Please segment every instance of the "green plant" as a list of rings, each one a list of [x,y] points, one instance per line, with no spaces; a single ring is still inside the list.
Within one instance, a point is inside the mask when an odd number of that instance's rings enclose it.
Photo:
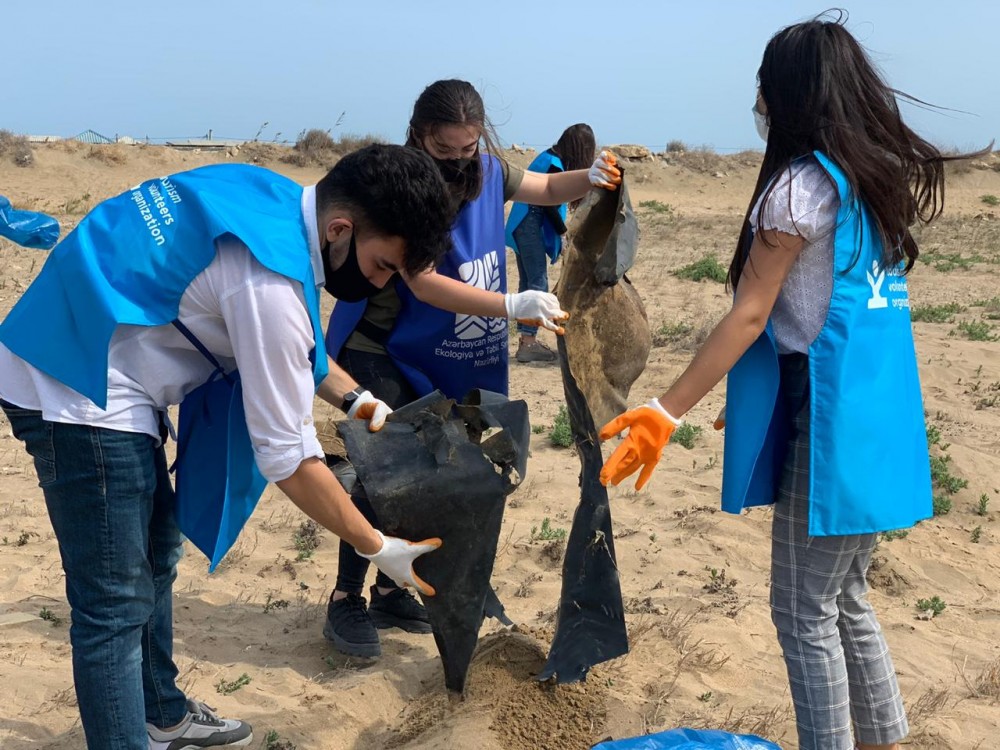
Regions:
[[[954,495],[960,490],[968,487],[968,480],[962,479],[952,474],[950,465],[951,455],[944,454],[930,457],[930,466],[932,485],[937,489],[941,490],[948,495]]]
[[[665,151],[668,153],[680,153],[689,150],[687,145],[681,140],[673,139],[666,144]]]
[[[50,610],[43,607],[39,613],[39,617],[54,626],[58,626],[62,624],[63,620]]]
[[[567,538],[567,529],[551,526],[550,518],[544,517],[541,523],[541,527],[532,527],[530,534],[530,542],[541,541],[562,541]]]
[[[263,607],[263,612],[268,613],[280,609],[287,609],[291,603],[287,600],[283,599],[273,599],[271,593],[268,593],[266,601]]]
[[[237,691],[252,681],[252,679],[247,673],[243,673],[239,677],[232,681],[228,681],[223,678],[216,684],[216,689],[219,694],[225,695],[229,695]]]
[[[698,700],[706,703],[712,700],[713,694],[710,690],[698,696]]]
[[[532,426],[531,430],[533,434],[541,434],[545,432],[547,428],[544,425],[536,424]]]
[[[976,321],[963,321],[959,322],[956,330],[964,335],[968,339],[974,341],[995,341],[998,337],[993,332],[992,326],[984,321],[980,320]]]
[[[573,445],[573,436],[566,407],[563,404],[559,409],[549,434],[550,443],[554,446],[558,447],[567,448]]]
[[[1000,205],[1000,199],[995,195],[991,194],[981,195],[980,198],[981,202],[987,205],[991,206],[995,206]]]
[[[981,524],[972,530],[970,536],[970,541],[977,544],[980,543],[982,535],[983,530]]]
[[[929,446],[933,446],[939,444],[941,439],[941,433],[939,428],[935,425],[931,424],[927,424],[926,429],[928,444]]]
[[[678,426],[674,432],[671,441],[680,445],[685,448],[691,450],[694,446],[695,440],[702,431],[702,427],[693,425],[689,422],[685,422]]]
[[[667,215],[665,216],[669,219],[674,213],[674,208],[669,204],[664,203],[658,200],[647,200],[639,202],[639,207],[650,211],[654,213]]]
[[[699,282],[706,278],[719,283],[723,283],[727,280],[728,274],[728,270],[721,265],[715,256],[706,256],[694,262],[675,271],[674,275],[679,278]]]
[[[919,599],[916,603],[916,608],[922,612],[930,612],[932,616],[938,616],[945,610],[946,604],[939,596],[935,595],[929,599]]]
[[[976,511],[977,515],[982,516],[986,516],[988,512],[989,499],[986,493],[982,493],[979,499],[978,504]]]
[[[952,500],[945,496],[934,495],[932,499],[933,516],[947,515],[952,509]]]
[[[693,330],[693,326],[685,322],[669,323],[664,322],[657,330],[653,332],[652,341],[654,347],[661,347],[678,341],[689,335]]]
[[[893,530],[882,532],[880,539],[886,541],[891,541],[905,538],[909,535],[909,530],[903,529],[896,530]]]
[[[19,547],[27,545],[29,541],[32,536],[38,536],[33,532],[31,532],[22,530],[21,534],[19,536],[13,545]]]
[[[297,561],[302,561],[311,558],[313,553],[320,543],[320,526],[310,519],[303,522],[298,529],[293,535],[293,543],[298,552]]]
[[[962,312],[967,308],[956,303],[948,303],[946,304],[915,307],[911,311],[911,318],[913,322],[944,323],[949,323],[953,321],[955,314]]]
[[[289,740],[285,740],[281,739],[277,731],[272,729],[268,731],[264,738],[263,750],[297,750],[296,745]]]

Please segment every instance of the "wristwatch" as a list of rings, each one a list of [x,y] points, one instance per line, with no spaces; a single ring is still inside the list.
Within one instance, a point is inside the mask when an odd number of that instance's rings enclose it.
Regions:
[[[339,409],[346,414],[353,406],[357,400],[363,393],[367,392],[367,389],[358,386],[344,395],[342,402]]]

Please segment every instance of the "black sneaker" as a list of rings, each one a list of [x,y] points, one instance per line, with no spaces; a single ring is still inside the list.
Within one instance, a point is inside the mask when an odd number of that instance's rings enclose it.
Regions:
[[[371,598],[370,617],[378,629],[398,628],[411,633],[427,634],[432,632],[426,609],[410,592],[402,588],[393,589],[390,593],[383,595],[379,594],[377,586],[372,586],[370,590]]]
[[[327,617],[323,630],[324,637],[333,643],[336,649],[342,653],[353,656],[372,658],[382,655],[378,634],[372,619],[368,613],[366,601],[360,594],[349,594],[344,598],[335,601],[331,598],[328,604]]]

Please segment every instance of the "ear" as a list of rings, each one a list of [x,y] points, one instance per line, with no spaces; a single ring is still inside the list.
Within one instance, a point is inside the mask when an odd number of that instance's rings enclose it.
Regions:
[[[332,215],[327,217],[324,227],[324,240],[332,244],[344,237],[346,232],[353,231],[354,227],[354,223],[349,217],[337,215]]]

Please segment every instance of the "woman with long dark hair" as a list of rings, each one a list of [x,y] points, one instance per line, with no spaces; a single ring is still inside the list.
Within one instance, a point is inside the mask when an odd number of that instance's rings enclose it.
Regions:
[[[843,17],[833,21],[817,19],[782,29],[768,42],[759,71],[754,119],[768,146],[728,275],[735,302],[680,377],[661,397],[622,415],[601,429],[602,440],[630,431],[605,464],[601,480],[614,485],[639,470],[638,487],[644,485],[681,418],[728,374],[722,508],[737,513],[747,506],[774,503],[770,606],[788,673],[802,750],[898,748],[909,729],[888,647],[867,595],[866,574],[879,532],[908,527],[932,514],[928,450],[905,278],[919,253],[909,227],[934,220],[942,210],[945,156],[903,123],[896,100],[903,96],[885,83],[861,46],[843,26]]]
[[[366,391],[357,398],[374,398],[395,409],[436,389],[460,401],[469,391],[478,388],[506,394],[508,387],[508,319],[528,321],[558,331],[563,315],[553,294],[534,290],[506,294],[504,204],[512,199],[539,205],[558,205],[581,198],[591,187],[612,188],[621,180],[613,155],[604,153],[587,161],[585,168],[553,174],[528,173],[503,161],[480,94],[465,80],[440,80],[427,87],[416,100],[407,134],[407,145],[425,152],[434,159],[448,186],[457,217],[451,231],[452,248],[435,271],[401,277],[370,298],[353,304],[339,300],[330,319],[327,335],[328,352]],[[340,652],[373,658],[381,653],[377,628],[397,627],[411,632],[430,633],[425,608],[387,576],[379,576],[371,590],[371,609],[362,595],[368,564],[350,545],[341,545],[337,583],[330,599],[324,634]],[[374,525],[378,522],[367,498],[355,496],[357,506]]]
[[[566,231],[567,204],[556,206],[542,206],[516,202],[512,207],[506,226],[506,242],[515,252],[519,278],[519,291],[534,290],[548,292],[547,258],[554,264],[562,250],[562,236]],[[596,148],[595,137],[590,125],[579,123],[566,128],[556,143],[538,155],[528,167],[528,171],[547,174],[584,169],[593,161]],[[520,335],[516,358],[520,363],[555,361],[555,353],[537,338],[538,325],[519,321],[517,327]],[[579,200],[571,202],[570,206],[575,208]]]

